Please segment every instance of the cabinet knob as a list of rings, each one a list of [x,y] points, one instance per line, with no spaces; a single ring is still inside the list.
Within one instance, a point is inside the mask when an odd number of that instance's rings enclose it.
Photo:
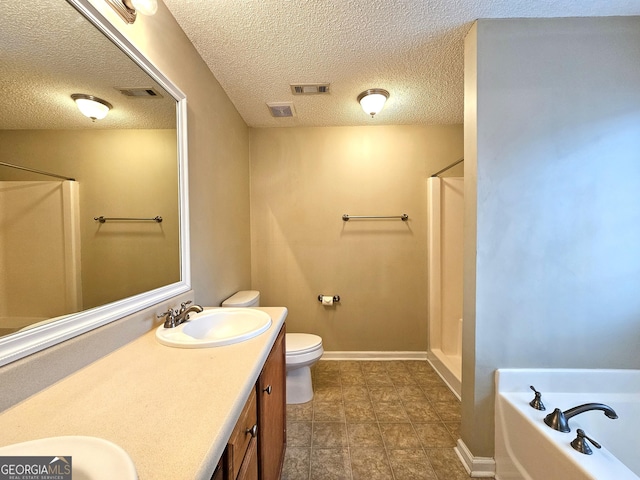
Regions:
[[[254,424],[254,426],[246,430],[245,433],[251,435],[251,437],[255,438],[257,433],[257,424]]]
[[[269,396],[272,392],[272,387],[273,386],[269,385],[267,387],[263,389],[263,392],[266,392]]]

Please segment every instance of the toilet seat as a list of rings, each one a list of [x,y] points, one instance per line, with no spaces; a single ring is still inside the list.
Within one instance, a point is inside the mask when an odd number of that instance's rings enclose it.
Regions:
[[[317,350],[322,348],[322,338],[314,334],[294,333],[286,333],[286,355],[289,356],[301,355],[316,351]]]

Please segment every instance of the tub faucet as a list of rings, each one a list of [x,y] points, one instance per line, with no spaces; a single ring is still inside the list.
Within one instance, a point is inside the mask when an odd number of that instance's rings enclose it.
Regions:
[[[589,403],[587,404],[579,405],[563,412],[557,408],[551,413],[545,417],[544,422],[553,429],[563,432],[570,432],[571,430],[568,424],[569,419],[579,414],[593,410],[602,410],[606,416],[611,419],[617,419],[618,417],[615,411],[610,407],[606,405],[598,403]]]
[[[182,303],[179,310],[177,309],[170,309],[162,314],[157,316],[158,318],[165,317],[164,328],[173,328],[189,320],[189,314],[193,312],[198,313],[202,312],[204,308],[199,305],[194,305],[189,307],[187,306],[193,302],[188,301]]]

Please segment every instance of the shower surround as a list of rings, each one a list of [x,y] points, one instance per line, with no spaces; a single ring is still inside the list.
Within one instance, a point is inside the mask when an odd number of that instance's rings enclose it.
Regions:
[[[428,359],[459,397],[461,390],[461,361],[462,327],[463,237],[464,179],[457,177],[431,177],[427,180],[428,200],[428,264],[429,280],[428,284],[429,310],[428,316],[429,330],[429,342]]]

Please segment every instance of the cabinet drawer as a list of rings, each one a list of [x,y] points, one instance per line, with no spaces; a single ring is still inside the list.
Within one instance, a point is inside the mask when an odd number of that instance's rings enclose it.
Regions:
[[[228,453],[229,479],[235,479],[239,472],[246,452],[249,446],[251,440],[255,437],[257,428],[257,415],[255,390],[252,389],[248,399],[229,440],[227,449]]]

